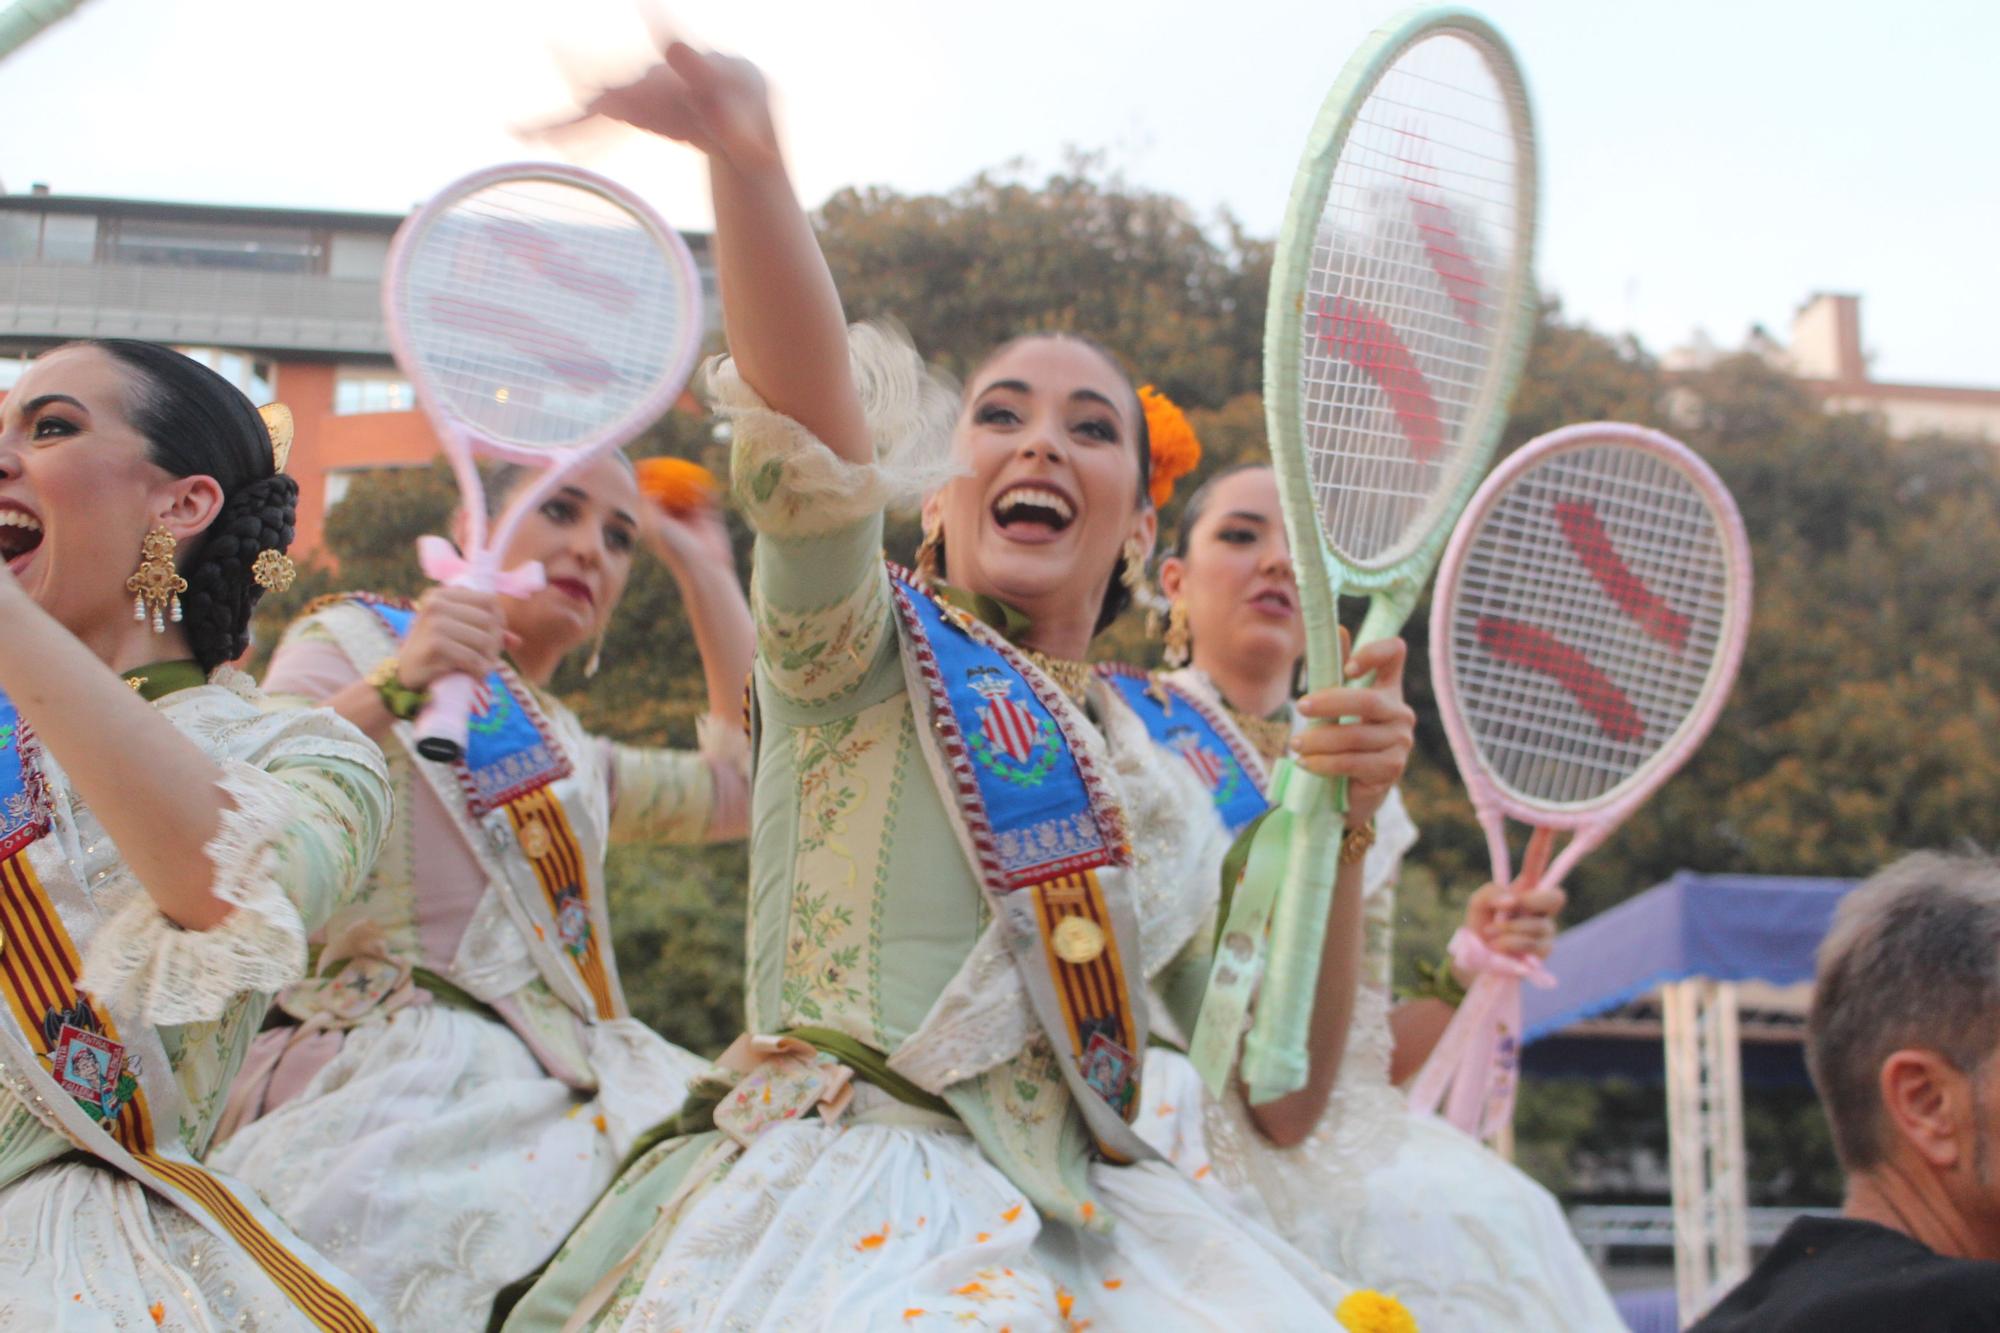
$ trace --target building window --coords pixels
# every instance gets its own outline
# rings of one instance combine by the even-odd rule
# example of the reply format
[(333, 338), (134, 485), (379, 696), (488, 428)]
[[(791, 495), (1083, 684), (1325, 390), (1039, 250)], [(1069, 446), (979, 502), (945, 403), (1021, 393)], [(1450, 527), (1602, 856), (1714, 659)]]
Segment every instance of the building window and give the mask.
[(414, 392), (409, 382), (394, 371), (341, 370), (337, 375), (334, 396), (334, 413), (341, 416), (375, 413), (411, 411), (415, 406)]
[(274, 367), (269, 361), (257, 358), (248, 353), (225, 349), (198, 347), (183, 347), (177, 349), (190, 358), (212, 369), (240, 390), (256, 404), (261, 405), (274, 401)]
[(0, 213), (0, 261), (89, 264), (94, 260), (98, 220), (94, 215), (7, 211)]
[(325, 248), (320, 233), (305, 228), (246, 225), (216, 222), (189, 222), (129, 217), (117, 219), (107, 239), (106, 257), (109, 262), (196, 268), (215, 268), (284, 273), (315, 273), (325, 271)]

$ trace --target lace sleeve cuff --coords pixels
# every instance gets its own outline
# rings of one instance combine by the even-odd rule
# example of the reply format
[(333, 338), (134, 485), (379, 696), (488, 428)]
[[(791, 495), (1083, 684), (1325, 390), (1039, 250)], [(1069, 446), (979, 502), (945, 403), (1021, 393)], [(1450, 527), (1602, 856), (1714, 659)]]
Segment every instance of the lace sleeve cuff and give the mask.
[(873, 464), (844, 461), (796, 422), (770, 408), (737, 372), (733, 359), (718, 358), (707, 366), (708, 395), (715, 410), (732, 424), (732, 487), (747, 518), (759, 532), (783, 538), (806, 538), (833, 532), (886, 509), (909, 507), (953, 474), (949, 432), (958, 407), (954, 388), (931, 373), (901, 331), (881, 324), (859, 324), (850, 329), (850, 352), (856, 384), (876, 454)]
[(221, 788), (233, 801), (204, 852), (213, 866), (212, 893), (233, 909), (219, 924), (205, 931), (186, 930), (165, 917), (145, 891), (134, 893), (89, 943), (81, 985), (119, 1011), (161, 1025), (218, 1019), (236, 997), (246, 992), (275, 992), (305, 976), (307, 931), (300, 913), (278, 878), (278, 846), (295, 812), (286, 782), (248, 763), (224, 760)]

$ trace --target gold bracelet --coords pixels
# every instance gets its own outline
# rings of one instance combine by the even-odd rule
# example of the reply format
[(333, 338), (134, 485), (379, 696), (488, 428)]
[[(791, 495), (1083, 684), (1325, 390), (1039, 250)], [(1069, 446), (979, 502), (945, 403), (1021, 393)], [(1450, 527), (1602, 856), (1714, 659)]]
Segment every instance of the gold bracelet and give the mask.
[(1371, 819), (1367, 824), (1346, 829), (1343, 835), (1338, 856), (1338, 864), (1343, 867), (1351, 866), (1363, 861), (1377, 838), (1375, 822)]

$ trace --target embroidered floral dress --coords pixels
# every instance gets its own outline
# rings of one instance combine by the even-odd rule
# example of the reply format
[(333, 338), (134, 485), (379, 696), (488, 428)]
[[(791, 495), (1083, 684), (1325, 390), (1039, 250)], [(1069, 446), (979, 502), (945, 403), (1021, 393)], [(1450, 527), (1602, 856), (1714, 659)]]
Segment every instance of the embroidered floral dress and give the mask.
[[(280, 999), (295, 1024), (262, 1035), (231, 1098), (232, 1130), (210, 1159), (254, 1183), (290, 1223), (359, 1278), (399, 1328), (481, 1329), (496, 1291), (541, 1264), (607, 1185), (636, 1134), (675, 1109), (706, 1061), (669, 1043), (626, 1014), (603, 905), (603, 858), (609, 841), (698, 841), (740, 834), (748, 794), (741, 726), (703, 726), (706, 754), (628, 747), (590, 736), (567, 709), (505, 672), (489, 688), (466, 765), (438, 765), (416, 758), (405, 725), (387, 745), (397, 820), (359, 898), (326, 924), (315, 977)], [(274, 694), (329, 698), (396, 649), (401, 607), (351, 598), (320, 608), (290, 628), (266, 679)], [(478, 729), (512, 721), (525, 742), (482, 760)], [(574, 877), (553, 900), (542, 872), (553, 860)], [(524, 809), (555, 822), (521, 823)]]
[[(758, 534), (752, 601), (760, 638), (754, 690), (760, 716), (748, 931), (748, 1017), (754, 1033), (812, 1030), (858, 1065), (877, 1065), (838, 1121), (804, 1116), (736, 1139), (713, 1131), (667, 1140), (624, 1173), (511, 1317), (509, 1329), (557, 1329), (582, 1308), (591, 1327), (628, 1329), (1327, 1328), (1342, 1289), (1261, 1228), (1241, 1221), (1157, 1159), (1120, 1167), (1094, 1161), (1087, 1132), (946, 804), (950, 787), (913, 704), (912, 642), (881, 559), (883, 506), (935, 483), (955, 402), (926, 378), (913, 350), (861, 328), (853, 350), (878, 462), (852, 466), (760, 402), (725, 364), (711, 382), (720, 407), (735, 418), (733, 485)], [(1188, 788), (1162, 782), (1142, 728), (1101, 691), (1091, 701), (1100, 726), (1057, 698), (1084, 764), (1101, 776), (1131, 835), (1131, 865), (1100, 872), (1106, 896), (1130, 898), (1145, 924), (1131, 972), (1157, 977), (1183, 959), (1209, 907), (1186, 887), (1218, 870), (1224, 840), (1182, 815)]]
[[(388, 824), (389, 797), (379, 750), (326, 710), (267, 712), (249, 678), (227, 669), (156, 700), (158, 711), (220, 764), (233, 806), (207, 850), (215, 868), (213, 891), (234, 910), (207, 932), (182, 930), (160, 913), (53, 757), (22, 739), (12, 717), (0, 726), (0, 763), (25, 766), (28, 782), (6, 802), (0, 866), (0, 968), (13, 1018), (0, 1041), (0, 1329), (309, 1329), (308, 1319), (251, 1255), (253, 1245), (282, 1266), (289, 1258), (331, 1289), (353, 1289), (344, 1276), (265, 1218), (247, 1185), (222, 1178), (236, 1231), (139, 1183), (157, 1168), (211, 1200), (220, 1197), (188, 1173), (215, 1125), (227, 1088), (276, 990), (304, 975), (307, 935), (359, 884)], [(73, 1103), (61, 1108), (23, 1073), (28, 1061), (58, 1081)], [(64, 955), (82, 963), (81, 989), (53, 1000), (49, 987), (70, 987)]]
[[(1190, 1062), (1176, 1050), (1149, 1051), (1140, 1130), (1169, 1160), (1350, 1283), (1397, 1296), (1425, 1330), (1622, 1330), (1624, 1326), (1552, 1195), (1516, 1168), (1439, 1118), (1413, 1114), (1389, 1075), (1393, 1044), (1389, 1023), (1395, 890), (1401, 859), (1418, 835), (1397, 794), (1377, 817), (1378, 840), (1366, 864), (1362, 969), (1344, 1058), (1327, 1113), (1309, 1137), (1296, 1147), (1279, 1148), (1257, 1133), (1239, 1096), (1212, 1100)], [(1176, 688), (1208, 704), (1220, 727), (1234, 730), (1206, 676), (1188, 668), (1167, 676)]]

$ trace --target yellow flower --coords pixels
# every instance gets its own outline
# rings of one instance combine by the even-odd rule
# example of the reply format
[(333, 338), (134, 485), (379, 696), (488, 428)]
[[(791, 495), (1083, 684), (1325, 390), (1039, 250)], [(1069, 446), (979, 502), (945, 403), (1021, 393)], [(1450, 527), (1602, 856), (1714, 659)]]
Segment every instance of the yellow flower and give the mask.
[(1350, 1333), (1419, 1333), (1417, 1322), (1405, 1306), (1391, 1296), (1371, 1290), (1358, 1290), (1345, 1297), (1336, 1310), (1336, 1319)]
[(1201, 445), (1184, 412), (1167, 397), (1150, 384), (1139, 389), (1139, 397), (1147, 423), (1151, 465), (1149, 494), (1155, 508), (1163, 507), (1172, 496), (1176, 483), (1198, 465), (1202, 455)]
[(715, 503), (720, 493), (720, 486), (713, 474), (696, 463), (672, 457), (656, 457), (640, 460), (634, 465), (641, 492), (670, 512), (689, 512), (709, 507)]

